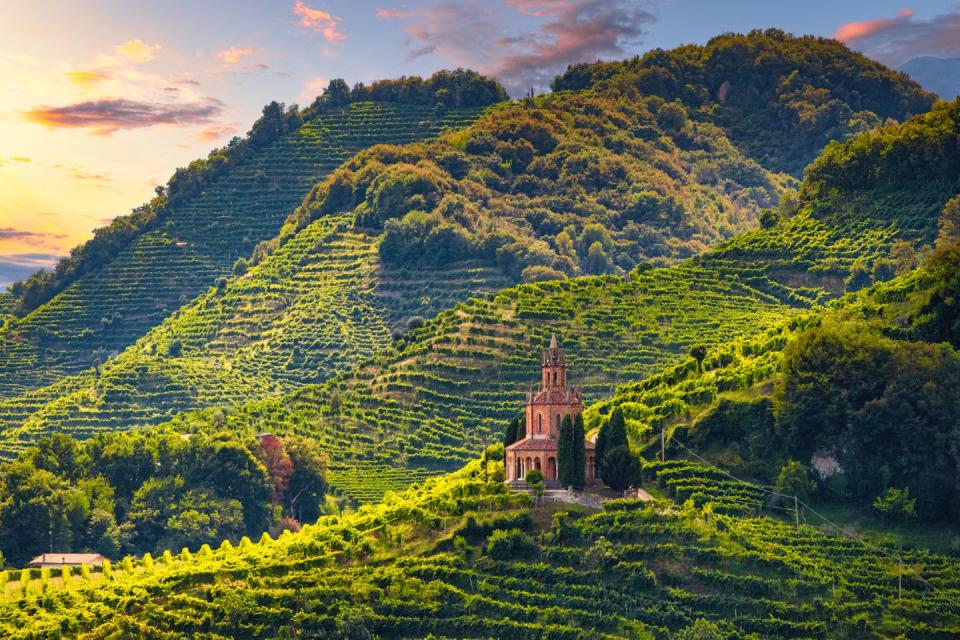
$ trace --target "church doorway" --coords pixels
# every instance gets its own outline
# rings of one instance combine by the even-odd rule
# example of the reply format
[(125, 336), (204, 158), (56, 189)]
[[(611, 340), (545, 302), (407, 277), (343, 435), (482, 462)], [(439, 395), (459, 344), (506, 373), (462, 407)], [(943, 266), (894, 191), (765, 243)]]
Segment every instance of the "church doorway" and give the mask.
[(546, 479), (554, 482), (557, 478), (556, 458), (550, 457), (547, 461), (547, 472)]

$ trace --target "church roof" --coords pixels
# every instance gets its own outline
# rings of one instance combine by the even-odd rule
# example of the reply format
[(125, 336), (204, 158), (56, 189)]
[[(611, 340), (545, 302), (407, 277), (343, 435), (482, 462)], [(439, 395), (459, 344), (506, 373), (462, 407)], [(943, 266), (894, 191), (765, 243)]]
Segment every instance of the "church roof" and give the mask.
[(550, 347), (548, 348), (555, 349), (559, 348), (558, 345), (557, 339), (555, 334), (552, 334), (551, 338)]
[(557, 450), (557, 443), (555, 439), (551, 438), (534, 438), (528, 437), (521, 440), (517, 441), (506, 447), (507, 450), (514, 451), (553, 451)]

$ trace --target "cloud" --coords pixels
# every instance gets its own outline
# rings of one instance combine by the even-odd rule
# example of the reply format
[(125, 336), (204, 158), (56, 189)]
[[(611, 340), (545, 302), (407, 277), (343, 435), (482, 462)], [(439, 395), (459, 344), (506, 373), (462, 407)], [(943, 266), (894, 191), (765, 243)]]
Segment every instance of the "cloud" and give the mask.
[(243, 58), (252, 55), (255, 51), (251, 48), (233, 48), (219, 51), (215, 54), (217, 58), (226, 63), (231, 64), (237, 63)]
[(889, 66), (896, 67), (913, 58), (926, 55), (946, 58), (960, 57), (960, 9), (938, 15), (928, 20), (918, 20), (911, 9), (902, 9), (896, 17), (872, 19), (840, 25), (833, 37), (854, 49)]
[(30, 245), (40, 246), (45, 245), (51, 240), (61, 240), (67, 237), (65, 234), (57, 234), (38, 232), (7, 227), (5, 228), (0, 228), (0, 241), (14, 241)]
[[(651, 2), (632, 0), (506, 0), (506, 6), (534, 21), (534, 28), (523, 31), (516, 31), (517, 19), (494, 9), (489, 2), (467, 0), (434, 4), (410, 13), (416, 21), (406, 27), (410, 42), (409, 60), (432, 52), (453, 64), (471, 67), (498, 78), (514, 96), (524, 92), (529, 87), (546, 88), (555, 75), (571, 63), (622, 57), (640, 43), (647, 27), (656, 21)], [(464, 25), (469, 25), (469, 37), (464, 37)]]
[(206, 124), (222, 113), (224, 106), (220, 100), (210, 98), (200, 101), (178, 104), (150, 102), (115, 98), (74, 103), (59, 107), (38, 107), (24, 113), (27, 120), (53, 128), (88, 128), (99, 134), (109, 134), (121, 129), (133, 129), (165, 124), (179, 125)]
[(32, 162), (32, 158), (23, 156), (11, 156), (11, 159), (16, 162), (21, 163), (28, 163)]
[(323, 10), (312, 8), (304, 4), (300, 0), (296, 0), (294, 6), (294, 13), (301, 18), (298, 23), (301, 27), (320, 33), (328, 42), (333, 43), (339, 42), (346, 39), (346, 35), (342, 32), (338, 30), (340, 19)]
[(128, 41), (120, 45), (114, 47), (115, 52), (120, 55), (128, 61), (135, 64), (139, 64), (147, 62), (154, 58), (154, 53), (161, 48), (159, 45), (148, 44), (139, 39)]
[(197, 140), (200, 142), (213, 142), (225, 137), (230, 136), (238, 131), (234, 125), (210, 125), (201, 130), (197, 136)]
[(406, 61), (410, 62), (416, 59), (436, 52), (437, 48), (435, 45), (426, 45), (426, 46), (411, 50), (407, 53)]
[(75, 84), (84, 88), (89, 87), (110, 79), (110, 75), (101, 71), (72, 71), (65, 74), (70, 81)]
[(50, 253), (19, 253), (0, 256), (0, 286), (4, 287), (27, 278), (31, 274), (39, 270), (52, 268), (62, 256)]
[(376, 17), (384, 19), (407, 19), (410, 15), (408, 12), (397, 9), (385, 9), (381, 8), (376, 12)]
[(307, 81), (297, 97), (297, 103), (304, 105), (308, 105), (312, 103), (317, 96), (321, 95), (323, 91), (329, 83), (328, 77), (320, 76), (313, 76)]

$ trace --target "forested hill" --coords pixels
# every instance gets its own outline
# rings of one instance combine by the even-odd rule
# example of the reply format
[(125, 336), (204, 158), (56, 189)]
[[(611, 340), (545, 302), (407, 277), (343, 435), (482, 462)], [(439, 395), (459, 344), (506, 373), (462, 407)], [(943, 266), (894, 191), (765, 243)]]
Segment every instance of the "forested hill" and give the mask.
[(156, 199), (95, 232), (93, 239), (78, 247), (51, 272), (41, 272), (12, 288), (14, 296), (3, 305), (18, 315), (0, 328), (0, 395), (8, 396), (52, 382), (101, 362), (135, 341), (161, 320), (230, 273), (237, 259), (248, 259), (257, 245), (275, 237), (282, 223), (315, 183), (356, 152), (376, 143), (404, 143), (432, 136), (447, 128), (463, 126), (476, 118), (485, 106), (507, 97), (500, 86), (469, 71), (439, 72), (429, 79), (405, 78), (344, 91), (343, 81), (333, 82), (328, 91), (304, 111), (271, 102), (246, 136), (175, 172)]
[(798, 175), (830, 139), (845, 139), (892, 118), (900, 121), (928, 110), (935, 98), (906, 76), (850, 50), (835, 40), (809, 36), (795, 37), (774, 28), (745, 34), (726, 34), (713, 38), (704, 46), (690, 45), (668, 51), (656, 50), (628, 61), (575, 64), (553, 81), (553, 90), (579, 90), (592, 86), (625, 95), (657, 95), (668, 101), (681, 100), (693, 118), (717, 124), (744, 153), (769, 169)]

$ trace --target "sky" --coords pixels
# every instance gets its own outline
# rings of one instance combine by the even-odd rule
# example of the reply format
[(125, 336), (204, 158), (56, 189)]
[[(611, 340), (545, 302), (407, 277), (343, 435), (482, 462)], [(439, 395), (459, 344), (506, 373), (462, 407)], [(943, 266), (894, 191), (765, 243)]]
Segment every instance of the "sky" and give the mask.
[(888, 65), (897, 66), (916, 56), (960, 57), (960, 2), (941, 0), (911, 3), (874, 0), (870, 2), (735, 0), (295, 0), (2, 0), (0, 11), (0, 286), (53, 263), (99, 227), (148, 200), (177, 168), (246, 132), (266, 102), (275, 100), (307, 106), (333, 77), (352, 83), (415, 74), (425, 76), (442, 68), (469, 67), (498, 78), (513, 95), (546, 90), (551, 78), (572, 62), (629, 57), (651, 49), (705, 42), (718, 33), (772, 27), (795, 33), (834, 37)]

